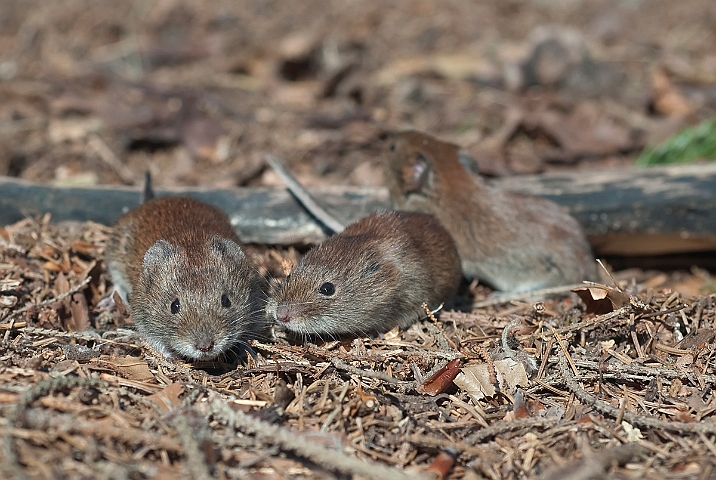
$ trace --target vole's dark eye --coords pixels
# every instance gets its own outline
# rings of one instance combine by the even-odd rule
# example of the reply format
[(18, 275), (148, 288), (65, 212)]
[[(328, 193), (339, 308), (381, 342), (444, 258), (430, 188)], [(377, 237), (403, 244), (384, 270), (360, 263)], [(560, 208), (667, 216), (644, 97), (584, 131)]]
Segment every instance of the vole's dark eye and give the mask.
[(226, 294), (222, 294), (221, 301), (221, 303), (224, 308), (228, 308), (231, 306), (231, 302), (227, 295)]
[(396, 145), (395, 143), (391, 143), (389, 148), (390, 148), (391, 151), (395, 151), (396, 149)]
[(319, 287), (319, 294), (323, 295), (324, 296), (333, 296), (335, 293), (335, 285), (329, 282), (326, 282)]
[(180, 310), (180, 303), (179, 299), (175, 299), (171, 304), (170, 308), (172, 314), (178, 314)]

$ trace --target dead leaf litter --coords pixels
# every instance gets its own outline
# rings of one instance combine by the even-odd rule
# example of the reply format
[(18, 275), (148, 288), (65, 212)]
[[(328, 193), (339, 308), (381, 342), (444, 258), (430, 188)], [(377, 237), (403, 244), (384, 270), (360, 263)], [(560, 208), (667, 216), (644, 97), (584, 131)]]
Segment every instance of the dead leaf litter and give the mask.
[[(632, 288), (630, 302), (616, 304), (608, 313), (593, 314), (574, 297), (488, 307), (467, 312), (445, 311), (406, 330), (394, 330), (380, 337), (294, 346), (282, 340), (251, 343), (258, 356), (233, 364), (190, 365), (165, 362), (134, 335), (129, 315), (97, 305), (111, 290), (101, 256), (108, 228), (95, 224), (52, 223), (48, 218), (28, 219), (4, 228), (0, 248), (2, 298), (13, 298), (1, 312), (0, 427), (4, 441), (2, 472), (14, 478), (65, 476), (90, 479), (109, 469), (131, 477), (233, 478), (260, 474), (268, 477), (353, 474), (368, 478), (400, 478), (448, 469), (447, 477), (522, 478), (570, 469), (616, 469), (620, 475), (667, 473), (706, 459), (714, 449), (716, 399), (713, 394), (716, 317), (716, 294), (688, 297), (668, 288)], [(267, 270), (280, 270), (281, 251), (254, 254)], [(621, 445), (628, 447), (617, 459), (611, 456)], [(596, 292), (615, 291), (590, 285)]]

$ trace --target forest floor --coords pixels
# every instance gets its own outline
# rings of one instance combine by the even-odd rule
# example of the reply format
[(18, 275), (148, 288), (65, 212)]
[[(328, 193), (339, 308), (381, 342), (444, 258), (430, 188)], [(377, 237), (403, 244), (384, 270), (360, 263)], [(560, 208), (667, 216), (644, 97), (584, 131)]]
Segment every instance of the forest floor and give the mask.
[[(456, 310), (444, 311), (409, 328), (353, 341), (295, 344), (280, 338), (251, 343), (256, 354), (232, 364), (167, 363), (137, 337), (127, 312), (106, 310), (99, 301), (112, 291), (102, 255), (111, 226), (79, 222), (56, 222), (39, 212), (15, 224), (0, 226), (0, 470), (2, 478), (409, 478), (716, 478), (716, 369), (716, 279), (697, 263), (684, 270), (634, 268), (613, 272), (614, 280), (584, 293), (587, 302), (568, 292), (545, 300), (526, 298), (490, 305), (490, 289), (480, 284), (463, 285)], [(505, 176), (565, 170), (591, 170), (632, 165), (642, 149), (713, 116), (716, 105), (716, 3), (711, 0), (556, 0), (275, 2), (271, 0), (208, 2), (182, 0), (108, 2), (6, 0), (0, 4), (0, 174), (60, 186), (124, 184), (140, 187), (146, 169), (152, 172), (156, 188), (198, 185), (219, 188), (283, 185), (263, 160), (267, 152), (283, 159), (303, 184), (383, 185), (379, 156), (385, 132), (411, 126), (460, 145), (475, 159), (483, 176)], [(249, 251), (267, 277), (281, 278), (304, 250), (253, 244)]]

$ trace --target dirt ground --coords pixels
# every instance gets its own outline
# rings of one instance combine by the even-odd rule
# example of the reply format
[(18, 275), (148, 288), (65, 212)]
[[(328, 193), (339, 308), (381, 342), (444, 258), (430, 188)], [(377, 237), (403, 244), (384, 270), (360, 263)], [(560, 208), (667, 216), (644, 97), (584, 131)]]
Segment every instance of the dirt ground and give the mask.
[[(268, 339), (251, 344), (257, 354), (226, 363), (191, 364), (166, 362), (135, 336), (129, 314), (100, 305), (112, 289), (102, 257), (110, 226), (76, 222), (56, 223), (40, 213), (15, 224), (0, 226), (0, 477), (7, 478), (95, 479), (188, 478), (546, 478), (716, 478), (716, 408), (714, 359), (716, 331), (716, 279), (697, 264), (685, 271), (631, 269), (613, 273), (616, 283), (577, 295), (490, 304), (488, 287), (464, 284), (455, 311), (445, 311), (410, 328), (375, 337), (315, 345)], [(412, 126), (463, 146), (486, 177), (629, 166), (644, 148), (715, 115), (716, 101), (716, 3), (711, 0), (631, 0), (339, 1), (221, 1), (175, 0), (114, 2), (3, 0), (0, 4), (0, 175), (63, 186), (118, 184), (139, 186), (147, 169), (158, 188), (190, 185), (221, 187), (283, 186), (264, 162), (266, 152), (283, 159), (303, 184), (383, 185), (379, 156), (384, 132)], [(254, 244), (249, 250), (265, 276), (280, 279), (301, 251)]]

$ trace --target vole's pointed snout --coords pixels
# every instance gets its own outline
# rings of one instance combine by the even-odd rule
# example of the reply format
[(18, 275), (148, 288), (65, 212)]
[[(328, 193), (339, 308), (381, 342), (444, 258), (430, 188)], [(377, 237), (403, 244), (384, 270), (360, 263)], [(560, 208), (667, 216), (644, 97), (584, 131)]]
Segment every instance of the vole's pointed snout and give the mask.
[(214, 348), (215, 344), (214, 340), (210, 338), (201, 338), (194, 341), (194, 348), (198, 351), (207, 354), (211, 352)]
[(293, 310), (287, 305), (279, 305), (276, 310), (276, 320), (283, 323), (287, 323), (291, 321), (293, 314)]

